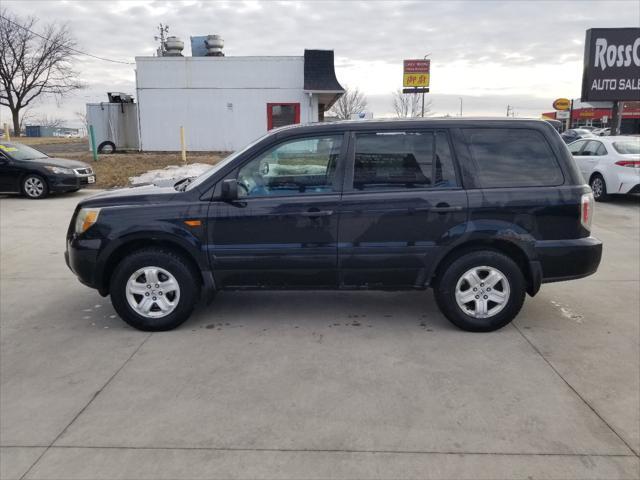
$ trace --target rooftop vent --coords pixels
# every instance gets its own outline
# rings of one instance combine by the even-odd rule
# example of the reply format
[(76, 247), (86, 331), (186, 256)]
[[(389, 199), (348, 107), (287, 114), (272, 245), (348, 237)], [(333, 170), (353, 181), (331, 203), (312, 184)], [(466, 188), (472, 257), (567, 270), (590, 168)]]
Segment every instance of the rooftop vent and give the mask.
[(191, 36), (191, 46), (192, 56), (196, 57), (207, 56), (214, 56), (219, 57), (224, 56), (223, 48), (224, 46), (224, 41), (221, 35), (209, 35), (205, 36)]
[(165, 49), (164, 56), (182, 56), (182, 51), (184, 48), (184, 42), (175, 36), (168, 36), (165, 41)]

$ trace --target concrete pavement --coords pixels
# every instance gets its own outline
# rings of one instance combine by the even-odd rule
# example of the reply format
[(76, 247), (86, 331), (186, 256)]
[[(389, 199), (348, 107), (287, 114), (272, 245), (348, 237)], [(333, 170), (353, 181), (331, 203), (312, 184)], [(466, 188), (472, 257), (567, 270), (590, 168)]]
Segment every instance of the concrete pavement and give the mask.
[(178, 331), (150, 334), (133, 330), (117, 318), (108, 300), (80, 284), (63, 263), (64, 235), (75, 204), (86, 192), (40, 201), (0, 198), (0, 478), (9, 478), (539, 478), (638, 478), (640, 474), (640, 324), (640, 205), (632, 199), (597, 205), (594, 231), (605, 243), (603, 264), (596, 275), (580, 281), (545, 285), (537, 297), (528, 299), (517, 321), (497, 333), (473, 334), (455, 330), (437, 310), (431, 292), (283, 292), (221, 293), (208, 309), (201, 308)]

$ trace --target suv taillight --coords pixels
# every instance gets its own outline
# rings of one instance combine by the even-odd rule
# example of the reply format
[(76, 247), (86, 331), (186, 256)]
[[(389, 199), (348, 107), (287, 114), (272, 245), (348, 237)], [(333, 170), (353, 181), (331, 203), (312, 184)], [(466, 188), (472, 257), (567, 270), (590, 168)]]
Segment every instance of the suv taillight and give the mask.
[(583, 194), (581, 198), (581, 205), (580, 220), (585, 229), (590, 231), (591, 229), (592, 220), (593, 216), (594, 198), (592, 192), (587, 194)]

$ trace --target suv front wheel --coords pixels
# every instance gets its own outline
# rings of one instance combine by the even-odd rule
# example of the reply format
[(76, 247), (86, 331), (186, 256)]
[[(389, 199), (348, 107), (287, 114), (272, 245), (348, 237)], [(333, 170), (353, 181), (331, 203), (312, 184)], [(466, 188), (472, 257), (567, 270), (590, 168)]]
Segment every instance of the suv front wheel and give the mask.
[(510, 323), (520, 310), (524, 301), (526, 286), (521, 269), (511, 258), (496, 251), (483, 250), (467, 253), (451, 262), (446, 268), (438, 282), (435, 291), (435, 298), (443, 314), (454, 324), (464, 330), (478, 332), (494, 331)]
[(136, 252), (126, 257), (118, 264), (111, 278), (110, 289), (111, 300), (115, 309), (124, 321), (135, 328), (146, 331), (162, 331), (174, 329), (188, 319), (200, 296), (200, 285), (197, 279), (197, 274), (186, 259), (172, 251), (158, 248), (148, 248)]

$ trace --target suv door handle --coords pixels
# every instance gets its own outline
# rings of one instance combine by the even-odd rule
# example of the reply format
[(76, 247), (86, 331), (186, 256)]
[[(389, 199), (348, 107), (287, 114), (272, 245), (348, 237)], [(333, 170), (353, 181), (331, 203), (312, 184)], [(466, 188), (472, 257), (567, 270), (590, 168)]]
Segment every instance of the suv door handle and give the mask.
[(305, 212), (301, 212), (297, 215), (301, 216), (314, 218), (312, 217), (318, 217), (329, 216), (333, 214), (333, 210), (326, 210), (322, 211), (317, 209), (311, 209)]
[(462, 210), (462, 206), (450, 206), (446, 205), (448, 206), (436, 206), (431, 208), (430, 211), (436, 212), (439, 213), (444, 213), (449, 212), (460, 211)]

